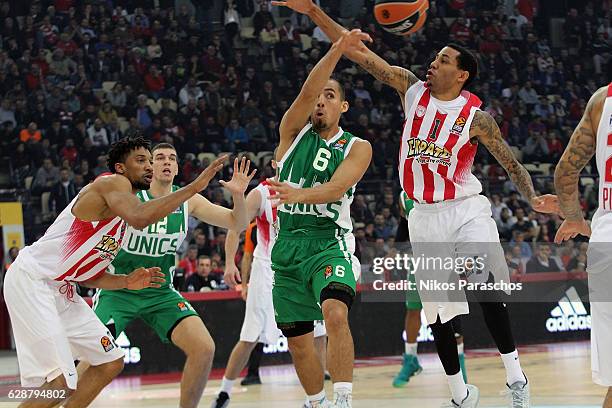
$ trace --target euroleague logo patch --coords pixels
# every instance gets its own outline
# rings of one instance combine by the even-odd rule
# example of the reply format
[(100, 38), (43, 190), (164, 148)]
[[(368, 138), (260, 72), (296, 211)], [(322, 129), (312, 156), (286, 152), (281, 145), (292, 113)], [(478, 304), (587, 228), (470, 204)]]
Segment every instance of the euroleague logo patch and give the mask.
[(456, 133), (460, 134), (462, 132), (464, 127), (466, 123), (466, 118), (459, 116), (456, 120), (451, 130), (452, 133)]
[(325, 269), (324, 275), (326, 280), (332, 276), (332, 273), (333, 269), (331, 265), (327, 265)]
[(100, 341), (101, 344), (105, 352), (108, 352), (114, 349), (115, 347), (115, 345), (111, 338), (107, 336), (103, 336)]
[(180, 311), (187, 311), (188, 309), (188, 308), (185, 302), (179, 302), (177, 305)]

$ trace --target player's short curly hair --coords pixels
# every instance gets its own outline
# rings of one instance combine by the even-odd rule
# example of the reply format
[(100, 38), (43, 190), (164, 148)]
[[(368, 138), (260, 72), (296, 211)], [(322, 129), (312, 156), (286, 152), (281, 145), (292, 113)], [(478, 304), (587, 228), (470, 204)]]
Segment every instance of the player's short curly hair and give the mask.
[(150, 150), (150, 142), (147, 140), (139, 136), (140, 137), (127, 138), (123, 138), (112, 145), (108, 153), (108, 167), (112, 173), (116, 173), (115, 165), (118, 163), (124, 163), (131, 152), (139, 148), (143, 147), (148, 150)]

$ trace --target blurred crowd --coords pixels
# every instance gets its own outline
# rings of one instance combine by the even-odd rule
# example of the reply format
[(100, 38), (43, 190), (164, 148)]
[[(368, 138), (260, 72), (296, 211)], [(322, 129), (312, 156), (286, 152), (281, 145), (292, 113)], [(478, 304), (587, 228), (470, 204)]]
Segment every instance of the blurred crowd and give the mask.
[[(222, 0), (202, 2), (175, 0), (112, 0), (100, 2), (67, 0), (0, 2), (0, 150), (10, 161), (11, 187), (28, 190), (36, 205), (28, 210), (43, 212), (42, 224), (51, 221), (92, 178), (107, 170), (107, 147), (122, 137), (142, 134), (153, 142), (173, 142), (181, 156), (178, 184), (189, 182), (219, 152), (260, 152), (273, 150), (278, 137), (278, 123), (308, 73), (329, 47), (329, 40), (307, 17), (271, 6), (267, 0)], [(449, 41), (464, 44), (479, 54), (481, 74), (472, 89), (483, 101), (483, 108), (495, 116), (504, 137), (522, 161), (529, 164), (539, 193), (552, 192), (552, 172), (592, 93), (611, 79), (612, 11), (609, 1), (577, 2), (579, 9), (554, 6), (564, 20), (555, 30), (549, 18), (551, 12), (535, 0), (461, 1), (431, 1), (427, 23), (418, 34), (407, 37), (391, 36), (374, 23), (371, 0), (319, 0), (319, 4), (345, 26), (361, 28), (373, 37), (372, 49), (392, 64), (407, 67), (422, 78), (436, 52)], [(399, 219), (397, 169), (397, 151), (404, 115), (396, 94), (346, 59), (341, 61), (335, 75), (344, 85), (351, 108), (343, 117), (342, 126), (373, 144), (374, 158), (352, 207), (359, 242), (392, 241)], [(567, 271), (581, 269), (582, 246), (577, 243), (552, 256), (557, 265), (546, 260), (546, 247), (537, 244), (551, 241), (560, 219), (535, 214), (516, 192), (502, 168), (480, 147), (474, 169), (491, 201), (502, 239), (512, 244), (507, 253), (523, 274), (531, 265), (554, 265)], [(190, 261), (181, 267), (192, 274), (199, 268), (200, 256), (207, 256), (213, 277), (223, 270), (224, 231), (195, 223), (183, 252)], [(596, 204), (597, 189), (591, 166), (581, 187), (585, 215), (590, 216)], [(221, 189), (212, 187), (205, 194), (215, 203), (230, 205)], [(556, 36), (562, 44), (553, 45)]]

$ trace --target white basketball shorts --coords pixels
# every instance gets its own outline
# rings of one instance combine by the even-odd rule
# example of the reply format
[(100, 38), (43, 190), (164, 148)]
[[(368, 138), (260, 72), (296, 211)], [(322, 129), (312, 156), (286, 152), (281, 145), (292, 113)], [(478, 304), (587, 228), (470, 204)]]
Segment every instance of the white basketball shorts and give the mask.
[(74, 360), (83, 360), (94, 366), (124, 358), (124, 352), (116, 344), (114, 338), (83, 299), (76, 292), (70, 300), (65, 293), (75, 289), (71, 283), (54, 281), (46, 279), (34, 278), (24, 269), (13, 263), (7, 272), (4, 285), (4, 294), (12, 325), (16, 346), (22, 387), (38, 387), (63, 374), (69, 388), (75, 389), (78, 381)]
[(256, 258), (254, 258), (252, 263), (245, 315), (240, 335), (240, 340), (247, 342), (259, 342), (267, 344), (276, 344), (281, 335), (281, 331), (277, 327), (275, 319), (272, 297), (272, 279), (273, 275), (270, 262)]
[[(485, 283), (492, 272), (496, 282), (503, 281), (509, 284), (509, 273), (500, 242), (496, 224), (492, 217), (490, 201), (484, 196), (474, 195), (459, 199), (430, 204), (415, 203), (414, 209), (410, 212), (408, 222), (414, 261), (428, 262), (428, 268), (415, 266), (415, 275), (427, 322), (435, 323), (438, 317), (444, 323), (461, 314), (469, 314), (469, 309), (463, 290), (454, 290), (452, 296), (440, 287), (429, 285), (426, 289), (424, 283), (453, 281), (455, 287), (459, 288), (459, 267), (465, 259), (480, 259), (484, 266), (466, 278), (469, 283)], [(454, 265), (450, 270), (447, 265)]]

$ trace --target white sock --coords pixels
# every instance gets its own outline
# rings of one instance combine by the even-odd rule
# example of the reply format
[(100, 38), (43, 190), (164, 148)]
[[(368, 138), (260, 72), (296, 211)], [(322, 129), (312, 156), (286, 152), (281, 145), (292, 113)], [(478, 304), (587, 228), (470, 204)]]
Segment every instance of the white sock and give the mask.
[(229, 396), (231, 393), (231, 391), (235, 380), (230, 380), (228, 379), (224, 376), (222, 380), (222, 382), (220, 392), (226, 392)]
[(405, 342), (405, 354), (410, 355), (417, 356), (418, 343), (409, 343)]
[(526, 378), (522, 370), (519, 359), (517, 350), (507, 354), (501, 354), (501, 357), (506, 370), (507, 382), (509, 386), (517, 382), (526, 382)]
[(311, 406), (319, 406), (319, 403), (324, 401), (325, 399), (325, 389), (314, 395), (309, 395), (307, 396), (309, 403), (310, 401)]
[(343, 394), (351, 394), (352, 392), (352, 383), (350, 382), (337, 382), (333, 384), (333, 387), (334, 393)]
[(462, 343), (457, 345), (458, 353), (459, 354), (464, 354), (464, 343)]
[(454, 375), (447, 375), (447, 377), (453, 401), (459, 405), (468, 395), (468, 391), (461, 372)]

